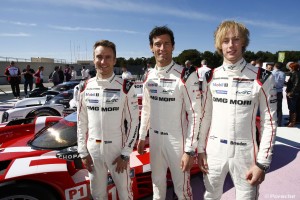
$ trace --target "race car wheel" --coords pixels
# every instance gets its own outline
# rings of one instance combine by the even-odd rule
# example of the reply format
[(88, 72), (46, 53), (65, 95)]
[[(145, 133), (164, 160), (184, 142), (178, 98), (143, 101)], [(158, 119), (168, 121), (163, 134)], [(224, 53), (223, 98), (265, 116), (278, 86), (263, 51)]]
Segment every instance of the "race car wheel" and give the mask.
[(37, 110), (36, 110), (29, 113), (26, 117), (27, 118), (33, 118), (41, 116), (60, 116), (60, 113), (53, 109), (47, 108), (42, 108)]
[(25, 184), (15, 184), (7, 186), (0, 188), (0, 200), (40, 200), (44, 199), (51, 200), (58, 200), (59, 198), (55, 196), (53, 190), (52, 192), (46, 188), (39, 186), (35, 184), (31, 185)]

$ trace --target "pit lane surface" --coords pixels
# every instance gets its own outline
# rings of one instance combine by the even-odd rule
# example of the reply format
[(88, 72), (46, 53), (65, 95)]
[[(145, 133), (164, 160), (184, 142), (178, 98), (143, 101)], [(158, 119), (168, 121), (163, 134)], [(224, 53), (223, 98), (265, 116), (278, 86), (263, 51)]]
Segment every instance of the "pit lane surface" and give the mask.
[[(300, 159), (298, 156), (300, 148), (300, 124), (297, 124), (297, 127), (292, 128), (278, 127), (273, 159), (270, 169), (266, 176), (266, 179), (260, 187), (260, 194), (259, 199), (300, 199), (300, 192), (299, 188), (300, 184), (300, 172), (299, 168), (300, 164)], [(4, 111), (13, 107), (17, 100), (13, 98), (9, 85), (0, 85), (0, 88), (8, 94), (4, 94), (0, 89), (0, 120)], [(203, 198), (204, 187), (201, 173), (192, 177), (191, 182), (194, 198), (196, 200), (202, 200)], [(235, 190), (232, 182), (229, 176), (228, 176), (224, 185), (224, 192), (221, 200), (231, 200), (235, 199)], [(288, 111), (285, 94), (284, 93), (283, 106), (283, 118), (288, 117)], [(173, 199), (173, 189), (169, 187), (166, 199), (170, 200)], [(25, 95), (20, 84), (21, 96)], [(146, 198), (144, 199), (148, 200), (152, 199), (152, 197)]]

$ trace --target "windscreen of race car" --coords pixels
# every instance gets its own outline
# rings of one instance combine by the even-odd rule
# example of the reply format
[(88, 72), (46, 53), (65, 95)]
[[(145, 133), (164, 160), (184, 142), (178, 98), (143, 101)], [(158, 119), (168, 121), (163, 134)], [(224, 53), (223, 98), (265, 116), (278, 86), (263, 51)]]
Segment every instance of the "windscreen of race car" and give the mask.
[(77, 112), (75, 112), (62, 119), (50, 127), (46, 127), (37, 133), (33, 139), (28, 142), (28, 145), (35, 149), (43, 149), (60, 150), (69, 147), (78, 145), (77, 144)]

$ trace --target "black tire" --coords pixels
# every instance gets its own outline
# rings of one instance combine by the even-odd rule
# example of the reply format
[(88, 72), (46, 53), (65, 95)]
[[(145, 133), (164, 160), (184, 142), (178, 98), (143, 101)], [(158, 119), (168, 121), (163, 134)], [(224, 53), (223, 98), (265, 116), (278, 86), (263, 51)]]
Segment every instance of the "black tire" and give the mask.
[(41, 116), (60, 116), (60, 113), (59, 112), (54, 110), (55, 109), (47, 108), (41, 108), (39, 109), (38, 109), (29, 113), (26, 117), (27, 118), (33, 118)]
[(54, 192), (44, 187), (40, 186), (36, 184), (28, 185), (30, 184), (24, 184), (20, 183), (22, 184), (15, 184), (7, 186), (0, 188), (0, 200), (45, 200), (43, 199), (52, 200), (59, 200), (59, 198), (55, 196)]

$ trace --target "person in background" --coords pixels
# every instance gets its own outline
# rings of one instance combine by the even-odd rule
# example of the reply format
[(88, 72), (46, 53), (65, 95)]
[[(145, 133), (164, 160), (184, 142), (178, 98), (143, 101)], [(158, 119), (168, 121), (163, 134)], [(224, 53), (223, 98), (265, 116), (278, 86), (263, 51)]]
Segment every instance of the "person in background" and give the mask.
[(172, 30), (165, 26), (160, 27), (156, 27), (150, 32), (149, 37), (150, 48), (154, 55), (156, 62), (155, 68), (149, 71), (143, 86), (143, 102), (141, 118), (141, 123), (137, 148), (139, 154), (143, 154), (145, 149), (145, 141), (148, 131), (150, 140), (150, 164), (152, 173), (153, 193), (153, 199), (166, 199), (166, 174), (169, 167), (174, 185), (174, 189), (178, 199), (192, 199), (192, 190), (190, 184), (190, 170), (193, 164), (199, 129), (201, 103), (198, 78), (195, 71), (185, 69), (184, 67), (180, 66), (173, 61), (172, 54), (175, 47), (174, 35)]
[(153, 69), (151, 65), (151, 61), (149, 60), (148, 60), (145, 67), (143, 68), (144, 72), (144, 73), (141, 79), (143, 82), (145, 80), (147, 75), (149, 71)]
[(131, 72), (128, 71), (126, 66), (122, 66), (122, 79), (133, 79), (133, 77), (131, 73)]
[(62, 68), (62, 66), (59, 66), (58, 72), (59, 78), (59, 84), (64, 82), (64, 72)]
[[(259, 185), (264, 181), (266, 172), (269, 168), (271, 162), (276, 133), (276, 97), (275, 82), (274, 78), (270, 72), (260, 67), (255, 67), (245, 61), (243, 55), (249, 43), (249, 30), (241, 23), (234, 21), (224, 21), (217, 28), (214, 34), (215, 46), (219, 54), (223, 56), (223, 65), (206, 73), (203, 83), (203, 111), (200, 124), (200, 133), (198, 149), (198, 163), (201, 171), (203, 172), (206, 191), (204, 195), (204, 199), (221, 199), (225, 179), (228, 173), (230, 174), (236, 190), (236, 199), (241, 200), (254, 200), (258, 199), (259, 191)], [(256, 126), (255, 122), (258, 105), (260, 108), (260, 138), (255, 134)]]
[(43, 82), (44, 75), (43, 72), (44, 71), (44, 67), (43, 66), (39, 66), (38, 71), (34, 74), (35, 80), (36, 78), (35, 84), (36, 82), (36, 88), (42, 89), (46, 89), (45, 88), (43, 84), (44, 80)]
[(283, 93), (283, 89), (285, 81), (286, 76), (284, 72), (282, 71), (281, 70), (282, 65), (278, 62), (274, 64), (274, 67), (272, 73), (275, 79), (275, 83), (277, 94), (277, 121), (278, 127), (281, 127), (282, 125), (282, 107)]
[(31, 69), (29, 64), (25, 67), (27, 68), (23, 70), (22, 75), (24, 75), (24, 80), (25, 78), (24, 85), (24, 91), (26, 98), (28, 95), (28, 85), (29, 87), (29, 91), (32, 91), (33, 87), (33, 76), (35, 72), (32, 68)]
[(191, 61), (190, 60), (186, 60), (185, 63), (185, 68), (189, 70), (192, 65)]
[[(116, 186), (120, 200), (134, 199), (132, 189), (130, 174), (129, 158), (135, 143), (138, 132), (139, 114), (138, 105), (138, 101), (133, 82), (128, 80), (123, 80), (114, 74), (113, 70), (116, 63), (116, 48), (115, 44), (107, 40), (102, 40), (95, 43), (93, 54), (95, 67), (97, 72), (96, 77), (87, 79), (79, 94), (79, 99), (77, 111), (78, 115), (77, 135), (78, 141), (78, 152), (84, 165), (89, 172), (90, 186), (93, 199), (108, 199), (107, 188), (107, 177), (109, 171)], [(128, 122), (126, 130), (124, 124), (124, 118)]]
[(261, 60), (260, 58), (256, 60), (255, 63), (256, 63), (255, 66), (259, 68), (262, 68), (263, 64), (262, 58)]
[(256, 66), (256, 61), (254, 60), (253, 59), (250, 63), (251, 65)]
[(71, 80), (76, 80), (77, 78), (77, 73), (75, 69), (74, 70), (74, 66), (71, 66)]
[(286, 67), (289, 69), (290, 73), (290, 77), (287, 83), (286, 91), (287, 101), (289, 112), (289, 122), (287, 126), (288, 127), (293, 127), (296, 125), (297, 111), (297, 104), (300, 94), (300, 72), (298, 71), (299, 67), (299, 64), (297, 63), (291, 63)]
[(87, 68), (84, 66), (82, 66), (81, 75), (82, 75), (82, 79), (86, 79), (90, 78), (89, 69), (85, 69)]
[(14, 97), (20, 99), (20, 89), (19, 85), (21, 81), (21, 74), (20, 69), (16, 66), (14, 61), (11, 61), (9, 66), (5, 69), (4, 75), (6, 76), (8, 81), (11, 86), (11, 87)]
[(207, 66), (207, 62), (204, 58), (201, 62), (201, 67), (197, 69), (197, 72), (200, 83), (200, 89), (202, 92), (202, 86), (203, 80), (205, 76), (205, 74), (206, 72), (212, 70)]
[(58, 71), (59, 70), (59, 66), (55, 66), (54, 71), (52, 73), (51, 79), (48, 80), (54, 83), (52, 84), (55, 86), (59, 84), (60, 82)]
[(66, 82), (70, 81), (72, 77), (72, 74), (71, 76), (72, 71), (69, 65), (67, 64), (65, 67), (64, 73)]
[(268, 63), (267, 65), (266, 63), (266, 70), (271, 71), (269, 72), (273, 71), (274, 65), (272, 63)]

